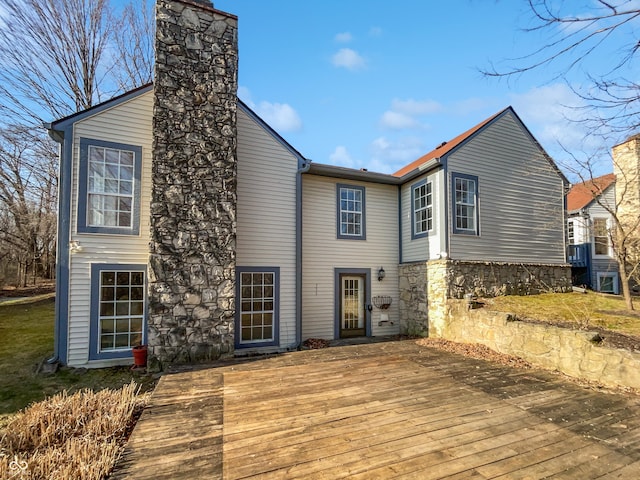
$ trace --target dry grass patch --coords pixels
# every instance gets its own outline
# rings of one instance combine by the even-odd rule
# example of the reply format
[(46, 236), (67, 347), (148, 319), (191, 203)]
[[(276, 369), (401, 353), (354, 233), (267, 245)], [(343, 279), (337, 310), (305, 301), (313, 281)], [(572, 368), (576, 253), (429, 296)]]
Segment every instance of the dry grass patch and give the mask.
[[(555, 293), (526, 296), (506, 296), (483, 300), (489, 308), (513, 314), (517, 317), (523, 319), (530, 319), (580, 328), (598, 327), (622, 334), (640, 337), (640, 311), (629, 312), (625, 310), (624, 300), (618, 296), (590, 292), (585, 294), (581, 293)], [(640, 303), (636, 298), (636, 305)]]
[(150, 394), (138, 394), (139, 388), (134, 382), (116, 390), (105, 389), (97, 392), (83, 390), (71, 395), (64, 392), (32, 405), (15, 416), (3, 430), (0, 440), (0, 479), (38, 479), (71, 478), (85, 480), (106, 478), (113, 468), (124, 447), (129, 434), (148, 399)]

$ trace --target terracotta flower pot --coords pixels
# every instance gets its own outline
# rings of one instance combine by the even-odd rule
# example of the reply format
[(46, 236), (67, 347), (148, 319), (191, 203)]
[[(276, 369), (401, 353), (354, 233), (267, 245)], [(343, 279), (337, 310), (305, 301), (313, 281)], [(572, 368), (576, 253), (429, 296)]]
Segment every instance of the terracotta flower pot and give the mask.
[(147, 359), (147, 346), (145, 345), (134, 346), (132, 350), (134, 361), (134, 367), (146, 367)]

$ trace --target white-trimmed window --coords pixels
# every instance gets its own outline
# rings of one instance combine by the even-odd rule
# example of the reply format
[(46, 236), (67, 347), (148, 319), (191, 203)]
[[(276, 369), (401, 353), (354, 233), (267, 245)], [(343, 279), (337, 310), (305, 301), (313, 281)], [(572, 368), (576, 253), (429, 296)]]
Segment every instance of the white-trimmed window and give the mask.
[(349, 239), (362, 240), (366, 239), (365, 224), (365, 187), (337, 184), (337, 237), (340, 239)]
[(618, 285), (618, 274), (611, 272), (597, 272), (597, 283), (598, 291), (605, 293), (619, 294)]
[(457, 234), (478, 235), (478, 210), (477, 206), (478, 198), (478, 178), (475, 176), (452, 173), (453, 199), (453, 214), (454, 218), (453, 233)]
[(101, 359), (130, 357), (132, 347), (145, 344), (146, 286), (146, 267), (138, 265), (98, 264), (92, 264), (91, 326), (90, 333), (91, 340), (90, 359)]
[(594, 252), (595, 255), (609, 255), (610, 249), (609, 235), (606, 218), (593, 218), (593, 230)]
[(572, 220), (568, 220), (567, 225), (567, 244), (570, 245), (574, 245), (575, 243), (575, 230), (574, 223)]
[(426, 236), (427, 233), (433, 229), (433, 201), (432, 182), (424, 181), (412, 186), (413, 223), (412, 226), (412, 238), (418, 238)]
[(255, 346), (278, 345), (278, 303), (279, 267), (238, 267), (238, 283), (239, 301), (236, 345), (241, 346)]
[(78, 232), (87, 233), (138, 234), (139, 228), (140, 179), (141, 161), (141, 148), (139, 147), (97, 140), (80, 139), (80, 170), (78, 194)]

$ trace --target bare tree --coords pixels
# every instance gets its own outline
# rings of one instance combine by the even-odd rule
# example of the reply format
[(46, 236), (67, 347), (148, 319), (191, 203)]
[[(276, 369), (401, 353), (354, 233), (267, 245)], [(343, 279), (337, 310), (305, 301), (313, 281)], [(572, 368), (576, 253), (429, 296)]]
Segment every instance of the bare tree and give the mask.
[(27, 277), (30, 272), (33, 278), (42, 277), (52, 278), (52, 265), (54, 257), (56, 226), (55, 206), (56, 192), (55, 175), (56, 161), (55, 157), (43, 156), (52, 150), (50, 145), (41, 145), (42, 137), (32, 135), (28, 130), (15, 128), (0, 130), (0, 213), (0, 258), (5, 262), (12, 262), (16, 267), (17, 284), (23, 286), (27, 284)]
[(4, 25), (0, 29), (0, 103), (3, 114), (21, 123), (40, 124), (44, 121), (63, 117), (77, 111), (90, 107), (101, 98), (101, 87), (108, 72), (104, 64), (106, 48), (113, 30), (114, 23), (108, 0), (5, 0), (1, 20)]
[[(540, 45), (519, 58), (513, 59), (503, 67), (493, 65), (482, 72), (489, 77), (514, 77), (536, 69), (544, 69), (550, 80), (564, 79), (576, 94), (585, 101), (580, 121), (586, 123), (589, 129), (611, 133), (633, 133), (640, 127), (640, 88), (636, 68), (637, 52), (640, 47), (636, 26), (640, 13), (637, 2), (626, 0), (595, 0), (588, 6), (571, 2), (558, 2), (550, 0), (526, 0), (532, 15), (532, 25), (523, 31), (532, 38), (531, 44)], [(584, 75), (588, 79), (579, 86), (573, 80), (575, 75)], [(570, 10), (581, 7), (580, 11)]]
[(40, 126), (45, 121), (51, 121), (91, 107), (105, 98), (150, 82), (153, 70), (153, 0), (133, 0), (116, 14), (110, 0), (1, 0), (0, 5), (0, 169), (0, 259), (18, 266), (19, 283), (26, 282), (26, 270), (47, 276), (51, 273), (55, 259), (56, 163), (57, 149)]
[(133, 87), (139, 86), (150, 83), (153, 79), (154, 61), (155, 15), (154, 2), (148, 0), (136, 1), (125, 6), (122, 13), (122, 19), (118, 26), (117, 30), (124, 33), (114, 36), (116, 50), (115, 55), (115, 66), (113, 75), (120, 90), (125, 91)]

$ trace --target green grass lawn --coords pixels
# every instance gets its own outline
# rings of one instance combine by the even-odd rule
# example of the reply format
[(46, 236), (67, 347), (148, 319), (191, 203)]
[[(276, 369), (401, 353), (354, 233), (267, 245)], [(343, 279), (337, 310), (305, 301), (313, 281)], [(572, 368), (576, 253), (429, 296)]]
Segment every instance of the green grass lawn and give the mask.
[(143, 390), (153, 389), (154, 381), (150, 376), (143, 376), (134, 373), (127, 367), (96, 369), (91, 370), (62, 368), (55, 374), (45, 375), (35, 373), (37, 366), (45, 359), (53, 356), (54, 314), (54, 299), (37, 297), (32, 301), (27, 301), (0, 303), (0, 426), (3, 419), (32, 403), (64, 390), (72, 392), (85, 388), (96, 390), (106, 388), (118, 388), (133, 381), (142, 385)]
[[(513, 296), (500, 297), (484, 300), (491, 308), (513, 314), (521, 318), (527, 318), (557, 323), (570, 323), (582, 328), (592, 326), (600, 327), (627, 335), (640, 336), (640, 311), (628, 312), (621, 296), (607, 295), (594, 292), (589, 292), (585, 294), (576, 292), (563, 294), (545, 294), (519, 297)], [(635, 298), (635, 307), (640, 309), (640, 299)]]

